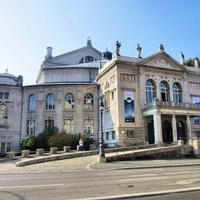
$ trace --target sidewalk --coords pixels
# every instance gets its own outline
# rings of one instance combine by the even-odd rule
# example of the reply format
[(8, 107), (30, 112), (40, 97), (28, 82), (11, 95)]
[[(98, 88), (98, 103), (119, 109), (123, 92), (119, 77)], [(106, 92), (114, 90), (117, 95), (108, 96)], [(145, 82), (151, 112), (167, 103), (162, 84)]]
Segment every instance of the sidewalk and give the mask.
[[(84, 156), (60, 160), (45, 162), (18, 167), (16, 165), (17, 162), (29, 159), (31, 158), (20, 158), (13, 160), (5, 160), (0, 162), (0, 174), (19, 173), (32, 173), (55, 172), (67, 172), (77, 170), (100, 170), (123, 169), (132, 169), (151, 168), (162, 167), (185, 166), (200, 166), (200, 159), (173, 159), (151, 160), (143, 160), (123, 161), (119, 161), (104, 163), (99, 163), (98, 164), (97, 159), (99, 155), (98, 154), (96, 155)], [(108, 156), (114, 153), (107, 153), (106, 156)], [(82, 153), (78, 152), (76, 153), (80, 154)]]

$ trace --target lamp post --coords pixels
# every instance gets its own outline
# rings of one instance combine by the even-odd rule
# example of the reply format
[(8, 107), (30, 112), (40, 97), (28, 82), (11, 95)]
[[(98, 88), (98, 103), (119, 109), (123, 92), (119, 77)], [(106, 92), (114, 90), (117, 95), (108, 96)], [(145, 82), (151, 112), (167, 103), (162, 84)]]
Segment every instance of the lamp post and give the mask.
[(101, 131), (99, 145), (99, 157), (98, 161), (101, 162), (106, 162), (105, 154), (104, 149), (103, 134), (103, 113), (104, 105), (102, 99), (101, 100), (99, 104), (100, 110), (100, 123)]

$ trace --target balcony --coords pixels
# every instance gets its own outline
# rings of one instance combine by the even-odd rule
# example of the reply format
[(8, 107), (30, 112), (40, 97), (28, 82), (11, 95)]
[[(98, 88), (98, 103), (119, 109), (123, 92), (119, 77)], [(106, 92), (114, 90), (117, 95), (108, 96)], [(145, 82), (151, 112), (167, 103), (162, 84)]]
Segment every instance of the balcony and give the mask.
[(187, 102), (182, 103), (172, 102), (166, 102), (160, 101), (157, 99), (154, 100), (154, 101), (150, 103), (146, 103), (143, 105), (142, 110), (145, 110), (153, 107), (166, 108), (175, 108), (179, 109), (177, 108), (188, 109), (200, 109), (200, 104), (196, 104)]

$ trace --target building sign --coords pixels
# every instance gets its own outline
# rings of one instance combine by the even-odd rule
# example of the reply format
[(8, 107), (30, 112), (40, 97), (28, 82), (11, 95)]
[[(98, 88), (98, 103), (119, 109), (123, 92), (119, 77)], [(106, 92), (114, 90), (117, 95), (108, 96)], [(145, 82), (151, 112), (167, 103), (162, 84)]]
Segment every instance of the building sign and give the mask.
[(124, 91), (124, 108), (125, 122), (135, 122), (135, 118), (134, 105), (134, 92), (130, 91)]

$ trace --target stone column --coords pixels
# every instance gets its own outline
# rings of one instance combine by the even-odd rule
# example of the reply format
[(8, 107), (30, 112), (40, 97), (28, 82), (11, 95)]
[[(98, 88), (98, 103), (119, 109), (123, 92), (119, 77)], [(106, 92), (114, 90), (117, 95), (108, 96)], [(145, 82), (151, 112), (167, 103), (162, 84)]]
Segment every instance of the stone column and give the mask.
[(162, 131), (161, 118), (161, 114), (157, 112), (157, 113), (153, 115), (154, 123), (154, 132), (155, 144), (158, 144), (163, 142)]
[(187, 128), (187, 142), (191, 137), (191, 120), (189, 115), (186, 116)]
[(173, 137), (173, 142), (177, 142), (177, 131), (176, 118), (175, 114), (173, 114), (172, 117), (172, 123)]

